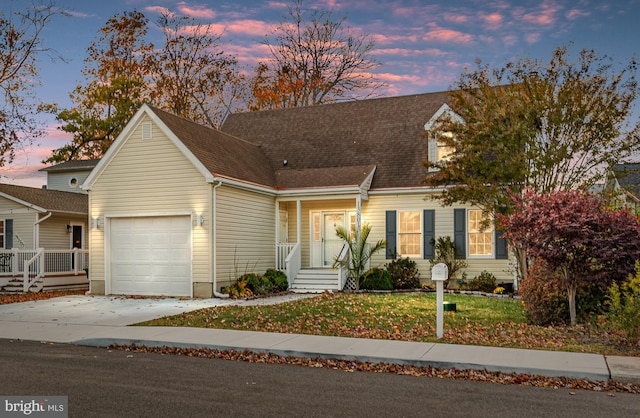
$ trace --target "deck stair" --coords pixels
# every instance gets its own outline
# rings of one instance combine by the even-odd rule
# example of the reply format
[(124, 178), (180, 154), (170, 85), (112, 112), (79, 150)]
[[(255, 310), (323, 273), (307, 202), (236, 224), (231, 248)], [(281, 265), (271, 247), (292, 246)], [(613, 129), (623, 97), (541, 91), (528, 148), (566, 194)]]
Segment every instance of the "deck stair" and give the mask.
[[(84, 272), (77, 275), (61, 274), (49, 274), (41, 278), (30, 286), (29, 291), (30, 292), (65, 290), (78, 290), (89, 289), (88, 278)], [(23, 277), (12, 277), (7, 280), (5, 285), (0, 286), (0, 293), (23, 293)]]

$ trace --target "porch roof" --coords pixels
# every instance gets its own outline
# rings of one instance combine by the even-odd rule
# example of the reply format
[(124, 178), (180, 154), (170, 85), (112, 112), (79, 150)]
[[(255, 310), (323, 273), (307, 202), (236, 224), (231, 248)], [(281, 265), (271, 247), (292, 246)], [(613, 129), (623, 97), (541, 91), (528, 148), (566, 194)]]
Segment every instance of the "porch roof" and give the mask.
[(366, 165), (364, 166), (352, 166), (302, 169), (294, 169), (290, 170), (284, 169), (276, 171), (276, 183), (278, 188), (289, 189), (336, 187), (360, 187), (371, 174), (376, 167), (375, 165)]
[(86, 194), (53, 190), (42, 189), (30, 187), (6, 184), (0, 183), (0, 194), (6, 198), (31, 208), (38, 211), (42, 211), (61, 212), (79, 214), (88, 214), (88, 197)]

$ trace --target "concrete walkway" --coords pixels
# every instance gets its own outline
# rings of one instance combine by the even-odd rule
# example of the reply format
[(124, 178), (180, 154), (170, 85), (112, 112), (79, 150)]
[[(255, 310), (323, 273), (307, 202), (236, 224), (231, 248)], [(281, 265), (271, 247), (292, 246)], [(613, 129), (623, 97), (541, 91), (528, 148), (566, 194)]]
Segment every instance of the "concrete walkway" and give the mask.
[(248, 350), (256, 352), (267, 352), (285, 356), (316, 357), (415, 365), (445, 368), (474, 369), (555, 377), (568, 377), (604, 381), (610, 378), (622, 382), (640, 384), (640, 357), (625, 357), (590, 354), (461, 345), (350, 338), (180, 327), (132, 327), (128, 325), (152, 319), (208, 307), (230, 305), (249, 305), (281, 303), (314, 295), (293, 294), (284, 296), (244, 301), (226, 299), (182, 300), (173, 298), (153, 299), (139, 299), (103, 296), (70, 296), (25, 303), (0, 305), (0, 338), (42, 341), (104, 347), (114, 344), (134, 344), (152, 347), (172, 346), (186, 348), (208, 348), (222, 350)]

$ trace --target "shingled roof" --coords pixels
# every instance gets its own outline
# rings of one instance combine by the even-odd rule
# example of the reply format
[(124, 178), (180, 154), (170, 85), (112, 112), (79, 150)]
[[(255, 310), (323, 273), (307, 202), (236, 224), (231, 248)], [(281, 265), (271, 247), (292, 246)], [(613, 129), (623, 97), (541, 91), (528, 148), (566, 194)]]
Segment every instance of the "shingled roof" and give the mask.
[(98, 159), (90, 159), (86, 160), (73, 160), (64, 162), (51, 166), (46, 167), (38, 170), (39, 171), (47, 172), (64, 171), (84, 169), (93, 169), (97, 165), (100, 160)]
[[(313, 176), (304, 170), (372, 166), (376, 167), (371, 189), (419, 187), (427, 171), (423, 164), (428, 154), (427, 140), (424, 136), (424, 125), (450, 97), (448, 92), (433, 93), (364, 100), (306, 107), (230, 114), (220, 130), (259, 146), (272, 167), (277, 167), (277, 180), (280, 187), (323, 187), (329, 177), (320, 174)], [(351, 172), (345, 169), (342, 178), (331, 177), (332, 184), (354, 184), (354, 179), (343, 178)]]
[(10, 198), (18, 199), (28, 206), (46, 210), (44, 211), (84, 214), (88, 214), (88, 196), (84, 194), (54, 190), (50, 190), (0, 183), (0, 192)]
[(245, 140), (230, 135), (221, 131), (206, 127), (151, 106), (149, 107), (211, 173), (215, 176), (220, 176), (258, 184), (270, 187), (275, 187), (275, 177), (273, 168), (259, 147)]

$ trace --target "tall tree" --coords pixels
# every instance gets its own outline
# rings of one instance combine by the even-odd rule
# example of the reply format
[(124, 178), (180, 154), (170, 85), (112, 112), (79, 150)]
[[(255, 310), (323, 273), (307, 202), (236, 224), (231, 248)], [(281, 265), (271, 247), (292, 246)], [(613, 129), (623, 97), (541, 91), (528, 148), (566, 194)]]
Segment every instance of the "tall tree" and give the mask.
[(530, 189), (526, 189), (522, 196), (514, 196), (513, 201), (516, 209), (512, 214), (505, 216), (499, 214), (498, 217), (506, 230), (505, 236), (510, 240), (526, 248), (534, 263), (541, 259), (552, 272), (557, 272), (563, 287), (567, 294), (572, 325), (576, 325), (576, 296), (577, 290), (590, 284), (598, 284), (605, 290), (615, 281), (622, 281), (635, 271), (635, 263), (640, 257), (640, 220), (627, 209), (615, 211), (606, 209), (604, 201), (594, 195), (581, 191), (555, 191), (538, 195)]
[[(479, 206), (489, 213), (509, 212), (512, 205), (509, 195), (521, 193), (527, 187), (540, 194), (556, 190), (585, 189), (603, 179), (609, 166), (630, 156), (640, 148), (640, 124), (629, 121), (638, 91), (635, 59), (616, 70), (609, 58), (599, 56), (592, 50), (581, 50), (576, 61), (571, 61), (566, 46), (554, 50), (548, 63), (531, 59), (509, 62), (501, 68), (491, 69), (479, 62), (476, 70), (463, 73), (455, 84), (451, 97), (451, 108), (463, 119), (443, 118), (426, 134), (451, 152), (444, 160), (426, 162), (427, 167), (436, 170), (425, 177), (426, 185), (443, 187), (439, 197), (444, 204), (463, 202)], [(526, 258), (521, 250), (515, 247), (522, 275), (526, 276)]]
[(289, 14), (264, 41), (270, 52), (270, 58), (258, 64), (255, 70), (255, 75), (251, 82), (252, 98), (249, 105), (252, 110), (307, 106), (363, 97), (369, 97), (385, 84), (376, 79), (371, 71), (381, 64), (371, 55), (375, 45), (371, 38), (366, 35), (358, 35), (350, 28), (344, 26), (345, 19), (333, 20), (330, 12), (318, 10), (308, 11), (302, 9), (302, 0), (298, 0), (289, 7)]
[(499, 211), (509, 204), (509, 194), (528, 188), (540, 193), (556, 190), (585, 189), (606, 177), (606, 170), (612, 163), (621, 161), (640, 149), (640, 124), (629, 120), (638, 91), (636, 79), (636, 61), (632, 60), (616, 73), (608, 57), (598, 57), (593, 50), (582, 50), (576, 62), (570, 62), (566, 46), (554, 50), (550, 61), (546, 64), (538, 60), (523, 59), (493, 70), (479, 63), (476, 71), (463, 73), (455, 84), (451, 96), (452, 108), (464, 120), (444, 119), (428, 133), (453, 151), (446, 161), (428, 161), (427, 166), (439, 170), (425, 178), (427, 185), (448, 186), (440, 196), (445, 204), (456, 202), (470, 202), (492, 211)]
[(152, 68), (153, 45), (146, 43), (144, 39), (148, 29), (148, 20), (141, 12), (133, 11), (111, 17), (101, 29), (99, 38), (90, 44), (82, 73), (88, 82), (84, 85), (78, 85), (70, 95), (74, 106), (70, 109), (63, 109), (56, 118), (64, 124), (60, 129), (73, 135), (71, 142), (56, 150), (45, 162), (57, 162), (74, 159), (89, 158), (100, 158), (106, 151), (141, 104), (150, 97), (148, 86), (148, 75)]
[(244, 79), (235, 58), (224, 54), (220, 46), (221, 35), (213, 33), (211, 27), (189, 17), (184, 16), (180, 17), (170, 12), (164, 12), (158, 20), (158, 24), (165, 36), (165, 45), (154, 57), (157, 71), (154, 76), (155, 88), (153, 94), (154, 102), (167, 111), (205, 125), (218, 128), (230, 112), (234, 110), (238, 102), (246, 99)]
[(55, 16), (66, 14), (50, 4), (32, 5), (32, 7), (7, 15), (0, 11), (0, 93), (4, 99), (0, 104), (0, 167), (13, 161), (16, 146), (22, 143), (28, 143), (35, 138), (43, 134), (42, 126), (35, 119), (36, 114), (44, 105), (37, 100), (35, 90), (39, 84), (37, 63), (36, 58), (43, 53), (50, 54), (50, 58), (62, 58), (51, 49), (43, 45), (42, 32)]

